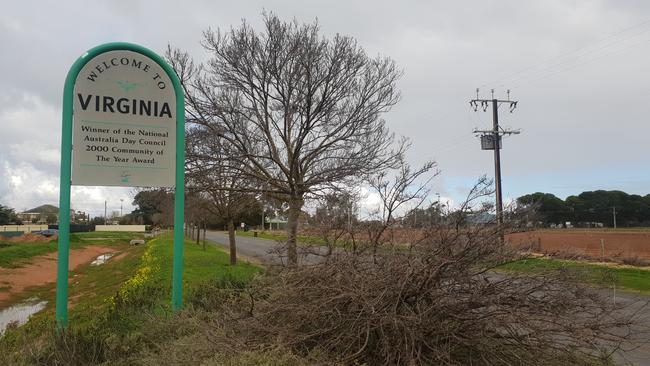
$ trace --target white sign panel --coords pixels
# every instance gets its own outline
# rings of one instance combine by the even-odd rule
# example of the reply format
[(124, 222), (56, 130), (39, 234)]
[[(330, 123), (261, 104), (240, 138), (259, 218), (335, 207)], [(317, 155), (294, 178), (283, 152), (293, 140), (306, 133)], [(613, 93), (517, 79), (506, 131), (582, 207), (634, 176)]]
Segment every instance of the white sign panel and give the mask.
[(173, 84), (165, 72), (155, 61), (137, 52), (121, 50), (102, 53), (87, 62), (78, 75), (74, 86), (73, 124), (72, 185), (174, 187), (176, 142), (176, 102)]

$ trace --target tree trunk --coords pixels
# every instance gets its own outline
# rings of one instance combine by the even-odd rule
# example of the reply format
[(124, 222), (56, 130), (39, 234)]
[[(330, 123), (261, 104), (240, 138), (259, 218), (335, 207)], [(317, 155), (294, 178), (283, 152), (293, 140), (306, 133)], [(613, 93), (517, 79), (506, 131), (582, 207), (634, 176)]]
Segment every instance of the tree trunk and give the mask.
[(298, 221), (301, 210), (304, 203), (302, 196), (298, 197), (291, 197), (289, 200), (288, 222), (287, 227), (287, 248), (288, 260), (289, 264), (293, 265), (297, 264), (298, 260), (297, 255), (297, 235)]
[(229, 245), (230, 247), (230, 263), (231, 265), (235, 265), (237, 261), (236, 247), (235, 232), (234, 221), (231, 219), (229, 219), (228, 224)]
[(196, 229), (197, 232), (196, 237), (196, 244), (199, 245), (200, 243), (199, 244), (200, 236), (200, 224), (197, 224)]
[(206, 236), (207, 226), (204, 222), (203, 227), (203, 241), (202, 239), (203, 249), (205, 252), (206, 248)]

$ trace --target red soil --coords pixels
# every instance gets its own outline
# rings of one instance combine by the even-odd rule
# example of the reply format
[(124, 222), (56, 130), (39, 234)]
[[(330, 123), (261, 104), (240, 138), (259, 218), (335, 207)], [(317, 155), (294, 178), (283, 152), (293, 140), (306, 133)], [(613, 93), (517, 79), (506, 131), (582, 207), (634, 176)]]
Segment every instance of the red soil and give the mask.
[[(11, 297), (22, 292), (29, 287), (40, 286), (56, 282), (57, 270), (57, 253), (56, 252), (34, 258), (31, 263), (21, 268), (9, 269), (0, 268), (0, 303), (0, 307), (9, 301)], [(81, 265), (86, 264), (92, 261), (101, 254), (114, 253), (118, 250), (113, 248), (94, 246), (90, 246), (85, 248), (72, 250), (70, 251), (69, 262), (69, 270), (72, 271)]]
[(613, 259), (632, 258), (650, 259), (650, 232), (622, 232), (600, 231), (567, 231), (559, 230), (555, 231), (542, 230), (510, 234), (506, 236), (506, 240), (512, 244), (524, 248), (529, 248), (534, 251), (546, 253), (561, 252), (573, 253), (596, 258), (609, 258)]

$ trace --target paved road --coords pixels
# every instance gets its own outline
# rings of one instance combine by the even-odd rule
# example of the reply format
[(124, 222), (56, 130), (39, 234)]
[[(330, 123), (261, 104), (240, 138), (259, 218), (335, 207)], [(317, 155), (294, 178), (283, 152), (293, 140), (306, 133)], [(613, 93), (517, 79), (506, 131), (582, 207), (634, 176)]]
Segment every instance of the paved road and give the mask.
[[(603, 293), (614, 301), (628, 305), (628, 309), (631, 313), (641, 309), (643, 313), (638, 326), (633, 331), (633, 341), (628, 344), (624, 345), (625, 353), (618, 353), (615, 357), (616, 361), (621, 365), (650, 366), (650, 307), (642, 308), (646, 302), (650, 301), (650, 297), (618, 292), (609, 292)], [(286, 259), (278, 249), (279, 245), (276, 241), (258, 238), (237, 236), (237, 253), (246, 259), (269, 264), (279, 264), (286, 263)], [(209, 231), (205, 234), (207, 240), (217, 245), (227, 248), (229, 247), (228, 234), (224, 232)], [(304, 251), (298, 255), (302, 263), (315, 263), (323, 257)], [(312, 251), (317, 249), (311, 247)]]
[[(237, 236), (236, 241), (238, 255), (246, 259), (268, 264), (281, 264), (286, 263), (286, 256), (282, 250), (281, 246), (277, 241), (265, 239), (242, 236)], [(300, 263), (306, 264), (315, 263), (323, 258), (318, 252), (324, 253), (325, 249), (321, 247), (313, 247), (307, 248), (299, 247), (298, 250)], [(229, 247), (229, 241), (227, 232), (217, 231), (206, 231), (206, 239), (211, 242), (228, 249)]]

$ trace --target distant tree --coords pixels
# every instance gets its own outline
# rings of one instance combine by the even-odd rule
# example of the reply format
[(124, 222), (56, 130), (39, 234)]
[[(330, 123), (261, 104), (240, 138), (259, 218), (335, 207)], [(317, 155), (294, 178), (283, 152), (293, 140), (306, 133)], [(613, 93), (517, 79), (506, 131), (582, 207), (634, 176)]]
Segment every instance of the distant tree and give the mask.
[(642, 226), (650, 226), (650, 194), (646, 195), (641, 198), (640, 221), (639, 225)]
[(133, 204), (137, 208), (130, 214), (133, 215), (135, 220), (147, 225), (153, 224), (153, 215), (157, 213), (160, 214), (157, 224), (164, 225), (170, 225), (173, 211), (173, 194), (164, 189), (158, 189), (154, 190), (145, 190), (139, 191), (134, 197)]
[(274, 13), (264, 15), (264, 32), (257, 32), (247, 23), (228, 31), (205, 31), (203, 44), (212, 57), (206, 64), (195, 67), (187, 53), (169, 50), (168, 57), (181, 80), (186, 94), (188, 122), (201, 125), (214, 136), (228, 141), (229, 155), (238, 162), (236, 167), (241, 175), (255, 182), (254, 188), (259, 192), (265, 191), (288, 203), (288, 232), (287, 250), (290, 263), (297, 263), (296, 237), (298, 221), (306, 197), (325, 191), (332, 184), (356, 177), (369, 175), (394, 164), (395, 158), (403, 151), (391, 151), (394, 140), (381, 116), (397, 103), (400, 96), (395, 84), (402, 74), (392, 59), (380, 57), (371, 58), (353, 38), (337, 35), (330, 39), (321, 37), (317, 23), (282, 22)]
[(578, 195), (569, 196), (563, 201), (551, 194), (538, 192), (520, 197), (516, 200), (519, 206), (527, 208), (535, 208), (540, 219), (544, 224), (559, 223), (569, 221), (576, 225), (589, 225), (593, 223), (600, 223), (611, 227), (614, 223), (614, 210), (616, 214), (617, 227), (650, 225), (650, 196), (631, 195), (621, 191), (596, 190), (583, 192)]
[(119, 218), (119, 224), (122, 225), (128, 225), (136, 223), (132, 214), (126, 214)]
[(12, 223), (15, 217), (15, 213), (14, 210), (6, 206), (0, 205), (0, 224), (2, 225), (10, 223)]
[(355, 231), (359, 226), (358, 214), (360, 195), (352, 189), (341, 188), (340, 190), (331, 192), (320, 197), (314, 214), (308, 218), (308, 223), (315, 234), (324, 241), (328, 249), (327, 255), (332, 254), (333, 250), (342, 240), (347, 239), (348, 242), (352, 242), (353, 235)]
[(398, 224), (397, 215), (399, 211), (409, 206), (413, 209), (420, 208), (427, 198), (429, 193), (429, 183), (439, 172), (435, 169), (434, 161), (425, 162), (422, 167), (414, 169), (404, 159), (400, 159), (398, 168), (391, 170), (385, 170), (370, 177), (368, 182), (371, 189), (379, 198), (379, 204), (375, 211), (371, 213), (372, 221), (365, 225), (365, 229), (374, 258), (379, 247), (389, 240), (384, 233), (392, 229)]
[(517, 204), (522, 208), (530, 208), (535, 210), (538, 215), (538, 219), (545, 225), (563, 223), (567, 221), (571, 221), (571, 211), (568, 205), (564, 201), (552, 194), (548, 193), (536, 192), (536, 193), (525, 195), (517, 198)]
[(198, 218), (194, 220), (200, 220), (207, 217), (206, 213), (210, 213), (222, 219), (227, 225), (229, 236), (230, 262), (233, 266), (237, 262), (235, 230), (235, 220), (241, 217), (246, 210), (254, 205), (256, 200), (252, 192), (252, 184), (249, 179), (239, 173), (238, 161), (231, 158), (225, 145), (229, 143), (225, 140), (218, 139), (209, 129), (202, 125), (195, 125), (189, 129), (187, 135), (186, 174), (188, 182), (188, 189), (194, 192), (191, 213)]
[(402, 218), (402, 225), (406, 227), (415, 228), (425, 228), (441, 221), (444, 213), (442, 205), (437, 201), (426, 206), (411, 208)]
[(614, 207), (618, 207), (618, 215), (617, 226), (626, 226), (629, 221), (637, 221), (632, 219), (630, 210), (627, 206), (629, 203), (629, 195), (624, 192), (618, 191), (610, 191), (599, 190), (595, 191), (585, 191), (576, 196), (568, 196), (566, 202), (574, 214), (575, 222), (579, 224), (596, 222), (603, 223), (607, 226), (613, 226), (613, 215)]
[(105, 220), (104, 219), (103, 217), (97, 216), (90, 220), (90, 224), (93, 225), (104, 225)]
[[(239, 216), (235, 221), (243, 222), (249, 225), (258, 227), (262, 230), (261, 224), (262, 216), (264, 205), (261, 199), (261, 195), (258, 194), (256, 199), (250, 202), (250, 205), (246, 206), (241, 212)], [(265, 214), (265, 221), (267, 216)]]
[(53, 224), (57, 223), (58, 220), (56, 215), (52, 214), (47, 214), (46, 219), (47, 224)]

